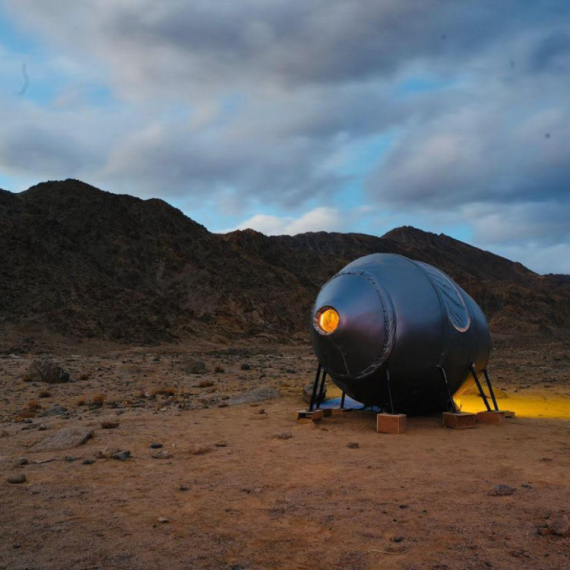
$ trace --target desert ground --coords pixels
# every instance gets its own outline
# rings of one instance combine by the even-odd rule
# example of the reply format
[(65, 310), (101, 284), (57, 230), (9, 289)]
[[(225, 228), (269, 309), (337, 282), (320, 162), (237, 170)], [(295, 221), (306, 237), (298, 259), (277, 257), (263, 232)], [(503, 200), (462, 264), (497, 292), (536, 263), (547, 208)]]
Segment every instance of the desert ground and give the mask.
[[(70, 372), (73, 382), (51, 385), (32, 380), (26, 373), (39, 353), (4, 351), (0, 360), (0, 569), (19, 570), (86, 569), (408, 569), (570, 569), (570, 348), (563, 342), (496, 340), (489, 372), (503, 395), (499, 406), (517, 413), (502, 426), (482, 425), (468, 431), (443, 428), (439, 416), (409, 418), (406, 435), (376, 434), (374, 412), (356, 411), (306, 424), (296, 423), (296, 411), (305, 407), (301, 388), (313, 380), (316, 361), (309, 346), (187, 344), (174, 346), (130, 348), (95, 342), (52, 347), (51, 354)], [(93, 436), (79, 446), (50, 451), (44, 440), (70, 428)], [(460, 397), (463, 410), (483, 410), (478, 396)], [(207, 372), (189, 373), (188, 358), (203, 360)], [(277, 396), (257, 402), (254, 397)]]

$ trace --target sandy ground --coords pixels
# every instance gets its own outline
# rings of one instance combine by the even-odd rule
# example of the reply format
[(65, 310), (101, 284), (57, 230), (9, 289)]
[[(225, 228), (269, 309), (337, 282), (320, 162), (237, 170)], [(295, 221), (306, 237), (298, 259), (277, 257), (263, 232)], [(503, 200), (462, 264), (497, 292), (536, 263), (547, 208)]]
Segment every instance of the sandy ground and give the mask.
[[(303, 407), (299, 388), (312, 379), (314, 360), (309, 348), (192, 347), (188, 348), (95, 350), (86, 347), (58, 354), (77, 381), (67, 385), (48, 385), (23, 381), (22, 376), (35, 354), (2, 355), (0, 365), (0, 569), (234, 569), (464, 569), (509, 568), (570, 569), (570, 537), (537, 534), (538, 529), (570, 513), (570, 353), (565, 345), (553, 343), (530, 350), (501, 344), (494, 353), (491, 369), (495, 382), (507, 396), (498, 403), (518, 414), (504, 426), (479, 425), (476, 429), (458, 431), (442, 428), (440, 416), (409, 418), (407, 434), (393, 436), (376, 434), (374, 413), (353, 412), (312, 424), (296, 424), (295, 411)], [(77, 448), (54, 452), (33, 452), (30, 447), (61, 428), (91, 427), (95, 437)], [(226, 406), (232, 396), (263, 384), (278, 388), (282, 397), (252, 405)], [(197, 376), (184, 373), (180, 362), (189, 351), (203, 358), (210, 372)], [(114, 448), (131, 451), (130, 459), (97, 458), (98, 452)], [(463, 410), (484, 409), (479, 397), (461, 397)], [(489, 494), (499, 483), (515, 488), (511, 496), (493, 496)], [(116, 429), (101, 429), (102, 419), (115, 418), (121, 423)], [(67, 414), (39, 417), (57, 405), (67, 408)], [(10, 485), (7, 478), (24, 473), (28, 481)], [(92, 405), (99, 393), (105, 397), (103, 406)], [(21, 456), (28, 460), (27, 465), (14, 465)], [(149, 448), (153, 442), (164, 445), (161, 450)], [(214, 366), (224, 367), (224, 372), (214, 373)], [(160, 450), (166, 458), (152, 458)]]

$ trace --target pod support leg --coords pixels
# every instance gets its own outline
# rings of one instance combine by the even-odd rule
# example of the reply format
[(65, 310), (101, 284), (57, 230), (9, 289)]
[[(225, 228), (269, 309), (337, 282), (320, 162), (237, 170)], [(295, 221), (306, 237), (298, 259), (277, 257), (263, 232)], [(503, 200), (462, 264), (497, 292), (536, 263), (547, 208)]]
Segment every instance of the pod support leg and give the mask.
[(319, 409), (322, 401), (324, 397), (325, 386), (326, 376), (327, 375), (326, 370), (323, 369), (319, 392), (317, 402), (316, 400), (317, 409)]
[(309, 407), (309, 411), (311, 412), (313, 411), (317, 395), (317, 391), (319, 386), (319, 382), (321, 374), (321, 371), (322, 367), (320, 362), (319, 361), (313, 387), (310, 403)]
[(483, 372), (485, 377), (488, 388), (492, 399), (495, 411), (499, 411), (499, 409), (491, 382), (487, 369), (485, 368)]
[(386, 382), (389, 399), (390, 405), (390, 413), (394, 415), (395, 411), (392, 396), (391, 387), (390, 376), (388, 367), (387, 362), (384, 363), (386, 378)]
[(343, 390), (341, 398), (340, 407), (342, 409), (344, 409), (345, 402), (345, 398), (346, 394)]
[[(492, 411), (488, 401), (481, 384), (479, 380), (473, 362), (470, 366), (470, 371), (474, 379), (480, 394), (488, 411)], [(494, 396), (493, 397), (496, 406), (496, 402)], [(490, 380), (489, 385), (490, 387)]]
[(442, 378), (447, 394), (448, 397), (451, 410), (452, 413), (457, 413), (457, 409), (450, 390), (447, 378), (447, 376), (443, 367), (442, 366), (438, 366), (441, 372)]

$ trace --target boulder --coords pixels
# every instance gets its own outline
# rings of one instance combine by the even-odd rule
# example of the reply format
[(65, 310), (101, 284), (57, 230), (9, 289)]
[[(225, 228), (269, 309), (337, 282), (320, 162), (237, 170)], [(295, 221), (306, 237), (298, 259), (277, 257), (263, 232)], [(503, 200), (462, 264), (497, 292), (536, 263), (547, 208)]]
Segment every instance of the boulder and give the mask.
[(190, 374), (206, 374), (207, 370), (205, 362), (199, 359), (188, 357), (181, 362), (181, 366), (185, 373)]
[(49, 384), (67, 383), (72, 381), (69, 372), (60, 366), (49, 357), (45, 356), (38, 360), (33, 361), (25, 374), (25, 378), (30, 381), (45, 382)]
[(232, 398), (227, 401), (229, 405), (236, 405), (254, 403), (276, 398), (280, 397), (279, 393), (276, 389), (269, 386), (262, 386), (240, 394)]
[[(303, 398), (306, 403), (310, 404), (311, 399), (313, 390), (313, 383), (309, 384), (308, 384), (303, 387)], [(323, 395), (319, 403), (322, 403), (325, 399), (326, 401), (327, 392), (327, 388), (325, 383), (325, 385)], [(317, 400), (318, 398), (318, 393), (317, 395)]]
[(77, 447), (83, 444), (93, 436), (92, 430), (85, 428), (64, 428), (48, 436), (31, 448), (31, 452), (56, 451), (60, 451)]

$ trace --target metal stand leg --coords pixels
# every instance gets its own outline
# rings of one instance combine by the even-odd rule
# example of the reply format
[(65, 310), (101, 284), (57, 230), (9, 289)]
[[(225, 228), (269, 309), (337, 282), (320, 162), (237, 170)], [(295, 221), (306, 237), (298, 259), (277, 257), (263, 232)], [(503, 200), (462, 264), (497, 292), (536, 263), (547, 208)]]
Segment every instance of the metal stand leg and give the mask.
[(470, 366), (470, 370), (473, 377), (475, 381), (480, 394), (484, 402), (487, 409), (487, 411), (491, 411), (491, 409), (490, 405), (479, 380), (476, 373), (475, 368), (473, 362)]
[(340, 407), (342, 410), (344, 407), (345, 401), (345, 397), (346, 395), (344, 391), (342, 393)]
[(441, 372), (443, 381), (445, 386), (449, 401), (452, 413), (457, 413), (457, 409), (451, 393), (447, 379), (447, 376), (443, 367), (442, 366), (438, 366)]
[(495, 410), (495, 411), (499, 411), (499, 409), (494, 392), (492, 386), (487, 370), (488, 369), (484, 369), (484, 374), (489, 391), (492, 399)]
[(319, 361), (316, 374), (313, 386), (312, 394), (309, 407), (309, 411), (313, 412), (313, 410), (317, 395), (317, 391), (319, 383), (319, 381), (321, 373), (321, 364)]
[(395, 413), (394, 407), (391, 390), (390, 377), (389, 371), (386, 361), (384, 364), (386, 376), (387, 387), (390, 404), (391, 414)]
[(317, 405), (317, 409), (319, 409), (322, 402), (324, 398), (325, 385), (326, 375), (327, 375), (326, 370), (323, 369), (323, 370), (319, 394), (316, 404)]

